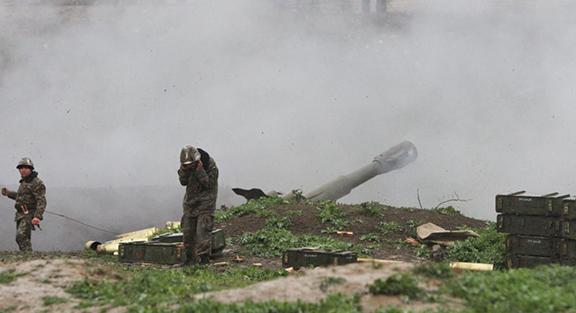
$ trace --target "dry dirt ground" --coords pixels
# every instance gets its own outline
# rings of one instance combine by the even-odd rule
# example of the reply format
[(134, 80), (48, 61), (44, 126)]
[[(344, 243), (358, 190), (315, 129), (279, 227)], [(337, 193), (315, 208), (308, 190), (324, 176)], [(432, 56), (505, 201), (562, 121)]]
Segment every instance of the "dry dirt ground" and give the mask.
[[(105, 278), (112, 280), (123, 274), (96, 263), (79, 259), (52, 259), (42, 254), (37, 254), (38, 259), (13, 262), (0, 262), (0, 273), (12, 272), (17, 277), (10, 283), (0, 283), (0, 312), (75, 312), (74, 307), (81, 301), (65, 292), (65, 288), (74, 282), (87, 278), (96, 280)], [(9, 252), (0, 252), (0, 257), (14, 254)], [(49, 304), (55, 299), (59, 299), (62, 303)], [(86, 312), (99, 311), (95, 308), (81, 311)]]

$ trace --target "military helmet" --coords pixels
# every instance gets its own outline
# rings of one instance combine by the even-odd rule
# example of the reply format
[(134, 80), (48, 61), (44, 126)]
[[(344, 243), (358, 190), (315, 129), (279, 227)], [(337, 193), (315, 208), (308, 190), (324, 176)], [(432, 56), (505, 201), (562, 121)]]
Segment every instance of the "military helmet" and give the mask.
[(18, 163), (17, 167), (18, 169), (22, 167), (28, 167), (32, 169), (34, 169), (34, 165), (31, 159), (27, 157), (23, 157)]
[(182, 149), (180, 156), (180, 163), (183, 164), (190, 164), (199, 160), (201, 156), (198, 150), (194, 147), (190, 145), (185, 145)]

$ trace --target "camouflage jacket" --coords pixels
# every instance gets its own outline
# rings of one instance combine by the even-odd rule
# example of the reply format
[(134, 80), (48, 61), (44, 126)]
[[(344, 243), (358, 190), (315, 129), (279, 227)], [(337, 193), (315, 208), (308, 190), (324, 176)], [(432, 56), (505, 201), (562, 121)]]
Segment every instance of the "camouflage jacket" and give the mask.
[(16, 211), (15, 222), (25, 217), (26, 215), (22, 209), (22, 205), (25, 204), (31, 217), (36, 217), (42, 220), (47, 203), (45, 195), (46, 191), (45, 185), (41, 179), (37, 177), (38, 173), (34, 171), (29, 175), (21, 179), (19, 188), (17, 192), (12, 191), (8, 193), (8, 197), (16, 201), (15, 205)]
[(179, 180), (182, 186), (186, 186), (186, 192), (183, 201), (183, 207), (184, 215), (191, 216), (196, 216), (202, 213), (214, 213), (216, 206), (216, 202), (218, 190), (218, 181), (219, 171), (214, 160), (202, 149), (198, 149), (201, 154), (201, 160), (203, 164), (202, 168), (197, 171), (193, 169), (185, 171), (180, 168), (178, 171)]

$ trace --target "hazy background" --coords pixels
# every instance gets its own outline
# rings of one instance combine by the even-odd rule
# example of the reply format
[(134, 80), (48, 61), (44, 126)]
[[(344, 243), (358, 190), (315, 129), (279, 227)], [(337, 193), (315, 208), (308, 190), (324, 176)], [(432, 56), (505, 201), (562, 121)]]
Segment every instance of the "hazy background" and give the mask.
[[(469, 202), (449, 202), (469, 217), (495, 220), (494, 195), (522, 190), (537, 194), (552, 192), (576, 193), (572, 171), (576, 162), (572, 154), (575, 146), (576, 6), (568, 1), (391, 1), (386, 17), (360, 15), (358, 2), (320, 2), (315, 6), (304, 6), (310, 2), (249, 0), (231, 1), (136, 2), (101, 1), (91, 6), (24, 5), (0, 0), (0, 185), (16, 190), (19, 174), (15, 167), (21, 157), (30, 156), (47, 187), (48, 211), (65, 214), (95, 226), (122, 233), (180, 219), (183, 190), (176, 176), (180, 149), (187, 144), (197, 145), (212, 154), (220, 169), (220, 194), (218, 205), (238, 205), (245, 201), (229, 191), (233, 187), (286, 191), (298, 188), (308, 191), (329, 180), (363, 166), (380, 153), (403, 140), (411, 140), (419, 150), (419, 159), (409, 167), (372, 179), (339, 201), (347, 203), (373, 201), (398, 206), (418, 207), (417, 189), (425, 209), (458, 195)], [(40, 250), (78, 250), (87, 240), (106, 240), (114, 237), (46, 213), (42, 232), (33, 233), (33, 248)], [(13, 200), (0, 198), (0, 250), (16, 250)]]

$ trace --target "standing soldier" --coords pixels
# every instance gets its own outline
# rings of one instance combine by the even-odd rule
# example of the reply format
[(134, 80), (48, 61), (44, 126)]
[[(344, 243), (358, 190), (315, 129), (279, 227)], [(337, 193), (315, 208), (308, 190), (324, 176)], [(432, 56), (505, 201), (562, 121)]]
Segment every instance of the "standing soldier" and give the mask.
[(34, 230), (34, 225), (39, 226), (40, 222), (43, 218), (43, 214), (47, 204), (45, 195), (46, 189), (42, 180), (38, 178), (38, 174), (34, 169), (34, 164), (30, 158), (24, 157), (19, 162), (17, 166), (21, 176), (20, 185), (17, 192), (11, 191), (4, 187), (1, 191), (2, 195), (6, 196), (15, 201), (16, 214), (15, 218), (17, 230), (16, 241), (19, 247), (20, 251), (27, 252), (32, 252), (31, 235), (31, 231)]
[(214, 217), (218, 188), (218, 181), (219, 171), (213, 158), (206, 152), (202, 149), (187, 145), (181, 150), (180, 159), (181, 166), (178, 171), (179, 180), (182, 186), (186, 186), (186, 192), (183, 201), (183, 216), (181, 222), (186, 260), (182, 265), (192, 265), (197, 263), (204, 264), (208, 264), (211, 253), (212, 232), (214, 225)]

